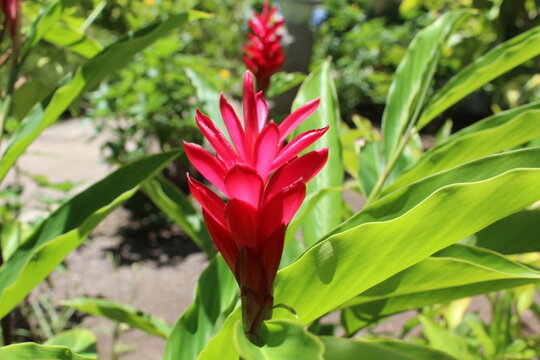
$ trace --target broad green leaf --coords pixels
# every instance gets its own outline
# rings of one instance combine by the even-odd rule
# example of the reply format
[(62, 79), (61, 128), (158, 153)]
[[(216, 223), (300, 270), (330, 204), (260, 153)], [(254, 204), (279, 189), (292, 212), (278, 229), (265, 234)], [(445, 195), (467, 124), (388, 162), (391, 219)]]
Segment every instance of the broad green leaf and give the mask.
[(309, 333), (303, 324), (289, 320), (271, 320), (264, 323), (261, 333), (261, 341), (263, 345), (254, 345), (246, 338), (241, 321), (237, 321), (234, 328), (234, 333), (233, 337), (234, 343), (242, 359), (249, 360), (263, 360), (284, 359), (307, 360), (323, 360), (323, 346), (320, 340), (314, 335)]
[(55, 91), (45, 100), (35, 105), (12, 136), (0, 159), (0, 181), (2, 180), (21, 154), (39, 135), (45, 128), (54, 123), (76, 98), (85, 90), (99, 83), (107, 76), (123, 68), (136, 54), (173, 30), (184, 24), (189, 20), (204, 17), (205, 13), (189, 12), (170, 16), (165, 20), (146, 27), (112, 44), (87, 62), (61, 83)]
[(164, 320), (155, 316), (145, 313), (134, 307), (129, 305), (98, 298), (78, 298), (72, 300), (64, 301), (63, 305), (68, 306), (89, 314), (99, 316), (118, 322), (124, 323), (132, 327), (163, 338), (167, 338), (171, 330), (169, 324)]
[(540, 207), (535, 209), (525, 210), (509, 216), (498, 221), (474, 235), (474, 239), (473, 243), (477, 246), (489, 249), (505, 254), (516, 254), (530, 252), (540, 252), (540, 231), (538, 231), (540, 223)]
[(286, 73), (288, 72), (276, 72), (272, 77), (270, 85), (268, 89), (265, 93), (265, 98), (269, 99), (278, 96), (295, 87), (301, 84), (305, 80), (306, 75), (300, 72)]
[(0, 359), (11, 360), (96, 360), (96, 357), (79, 355), (67, 348), (62, 346), (48, 346), (31, 343), (23, 343), (1, 347), (0, 348)]
[[(200, 360), (211, 360), (215, 359), (226, 360), (235, 360), (239, 359), (239, 354), (236, 348), (232, 343), (235, 329), (236, 323), (241, 320), (241, 310), (238, 306), (225, 320), (225, 321), (215, 336), (209, 340), (206, 347), (201, 352), (197, 359)], [(167, 358), (171, 360), (177, 360), (174, 358)]]
[(146, 157), (122, 167), (66, 202), (41, 223), (29, 237), (25, 239), (7, 261), (0, 268), (0, 318), (10, 311), (41, 281), (64, 260), (67, 255), (84, 241), (94, 227), (124, 201), (130, 197), (137, 191), (140, 184), (162, 169), (169, 163), (178, 157), (180, 150), (158, 154)]
[(199, 69), (195, 66), (189, 66), (184, 69), (192, 84), (196, 90), (197, 99), (201, 104), (203, 108), (203, 113), (211, 119), (224, 135), (228, 137), (228, 132), (222, 118), (220, 110), (220, 91), (210, 80), (207, 73), (205, 73), (203, 69)]
[(142, 184), (142, 189), (158, 207), (180, 226), (189, 237), (210, 257), (214, 256), (216, 251), (211, 239), (205, 226), (201, 215), (193, 206), (184, 193), (183, 193), (175, 186), (171, 182), (160, 176), (157, 177)]
[(97, 341), (95, 335), (91, 331), (84, 329), (73, 329), (64, 331), (47, 340), (43, 345), (54, 346), (64, 346), (68, 348), (72, 351), (81, 355), (97, 357), (96, 342)]
[[(325, 166), (317, 176), (308, 183), (307, 194), (315, 193), (323, 189), (342, 186), (344, 173), (342, 161), (341, 147), (339, 129), (340, 123), (339, 106), (336, 91), (331, 75), (331, 62), (326, 61), (315, 71), (308, 76), (301, 87), (293, 103), (292, 108), (296, 109), (319, 96), (321, 100), (318, 110), (307, 119), (295, 131), (293, 135), (297, 135), (308, 130), (329, 126), (328, 132), (309, 149), (318, 149), (327, 147), (329, 151), (328, 161)], [(306, 218), (302, 227), (302, 234), (305, 243), (308, 247), (341, 222), (341, 209), (343, 205), (342, 195), (338, 193), (330, 194), (320, 201), (318, 205)]]
[(35, 45), (37, 45), (44, 36), (52, 27), (58, 23), (64, 13), (64, 10), (77, 4), (79, 2), (75, 0), (54, 0), (47, 5), (41, 12), (32, 25), (28, 37), (24, 43), (22, 54), (25, 58)]
[(460, 360), (478, 360), (482, 358), (473, 353), (464, 337), (461, 337), (446, 329), (427, 318), (422, 316), (420, 319), (424, 329), (423, 333), (429, 341), (429, 346), (433, 348), (449, 354)]
[(339, 233), (368, 222), (383, 221), (388, 221), (396, 218), (411, 210), (423, 201), (431, 194), (438, 190), (454, 184), (476, 182), (483, 181), (516, 168), (536, 168), (540, 166), (540, 147), (518, 150), (489, 156), (437, 173), (400, 189), (380, 199), (377, 203), (367, 207), (344, 222), (334, 229), (328, 236)]
[(347, 333), (355, 333), (359, 328), (384, 317), (399, 312), (419, 308), (425, 306), (517, 286), (540, 282), (540, 272), (534, 270), (512, 261), (499, 254), (480, 248), (456, 244), (440, 251), (430, 257), (395, 275), (352, 299), (343, 305), (344, 309), (343, 316)]
[(540, 26), (536, 27), (513, 38), (499, 45), (475, 61), (457, 74), (440, 90), (436, 94), (425, 108), (418, 123), (417, 128), (421, 129), (426, 125), (434, 118), (455, 103), (491, 80), (536, 56), (540, 54)]
[(372, 191), (379, 177), (384, 170), (383, 143), (381, 142), (371, 142), (362, 147), (358, 157), (359, 167), (358, 179), (365, 195), (369, 195)]
[(73, 52), (86, 58), (91, 58), (98, 54), (102, 49), (101, 44), (97, 41), (90, 38), (83, 33), (64, 26), (56, 25), (47, 32), (44, 36), (45, 40), (57, 46), (65, 48)]
[(383, 191), (387, 194), (400, 187), (427, 176), (477, 158), (488, 155), (520, 145), (540, 136), (540, 104), (538, 102), (492, 116), (451, 136), (446, 142), (430, 150), (409, 170), (402, 175)]
[(353, 340), (349, 339), (323, 336), (321, 339), (325, 347), (324, 360), (371, 360), (375, 359), (380, 360), (458, 360), (447, 354), (428, 347), (406, 342), (387, 339)]
[[(335, 231), (330, 237), (314, 246), (295, 262), (278, 273), (275, 290), (275, 302), (286, 304), (294, 309), (303, 323), (308, 323), (341, 305), (355, 296), (436, 252), (478, 231), (496, 221), (523, 208), (540, 199), (540, 149), (533, 149), (529, 151), (515, 151), (503, 165), (514, 164), (509, 169), (493, 168), (492, 175), (482, 180), (475, 179), (470, 182), (443, 184), (425, 193), (434, 182), (422, 189), (422, 182), (406, 189), (397, 196), (384, 198), (370, 206), (347, 225)], [(476, 163), (475, 169), (487, 163), (487, 169), (494, 158), (485, 158)], [(474, 179), (478, 174), (468, 170), (464, 172)], [(313, 299), (325, 299), (320, 302)]]
[(415, 37), (409, 46), (406, 54), (397, 69), (388, 93), (382, 121), (382, 129), (384, 141), (384, 154), (388, 160), (395, 151), (407, 125), (417, 116), (425, 95), (430, 85), (442, 48), (456, 23), (465, 16), (465, 12), (450, 12), (441, 16), (429, 26), (420, 31)]
[[(205, 347), (209, 341), (222, 327), (225, 320), (236, 304), (238, 293), (237, 284), (235, 279), (221, 255), (217, 255), (210, 263), (201, 276), (197, 284), (194, 302), (178, 320), (168, 338), (163, 359), (167, 360), (188, 359), (197, 359), (200, 353)], [(222, 351), (215, 359), (226, 359)], [(228, 344), (233, 352), (234, 348), (231, 343), (232, 332)]]

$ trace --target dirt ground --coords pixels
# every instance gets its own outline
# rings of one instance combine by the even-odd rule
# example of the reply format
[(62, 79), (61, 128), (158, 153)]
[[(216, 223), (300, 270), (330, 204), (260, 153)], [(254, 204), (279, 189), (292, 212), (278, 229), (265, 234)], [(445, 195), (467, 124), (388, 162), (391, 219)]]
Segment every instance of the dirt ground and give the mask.
[[(146, 238), (135, 231), (127, 209), (119, 208), (95, 229), (86, 243), (68, 256), (65, 262), (67, 271), (55, 271), (51, 276), (52, 291), (43, 283), (33, 292), (32, 297), (49, 296), (54, 304), (59, 305), (61, 301), (82, 296), (100, 297), (129, 304), (151, 314), (164, 318), (172, 325), (192, 301), (196, 281), (206, 265), (205, 257), (177, 228), (165, 234), (154, 234)], [(113, 169), (101, 160), (99, 148), (105, 140), (103, 135), (96, 137), (91, 124), (76, 120), (70, 120), (55, 125), (46, 130), (21, 158), (19, 164), (19, 174), (45, 175), (50, 182), (72, 181), (81, 184), (72, 192), (77, 192), (103, 177)], [(100, 360), (112, 360), (113, 352), (119, 353), (118, 360), (152, 360), (161, 358), (165, 344), (164, 340), (133, 329), (124, 330), (113, 343), (115, 324), (105, 319), (85, 315), (81, 321), (81, 326), (94, 332), (97, 337)], [(38, 199), (44, 194), (54, 197), (59, 196), (58, 192), (41, 189), (25, 175), (20, 175), (24, 186), (23, 200), (32, 206), (21, 214), (24, 219), (31, 219), (44, 214), (43, 205)], [(377, 327), (379, 333), (396, 333), (414, 313), (401, 314)], [(484, 318), (488, 317), (490, 312), (485, 300), (477, 298), (473, 301), (472, 310), (479, 311)], [(540, 333), (540, 324), (533, 323), (533, 327)], [(12, 173), (6, 182), (15, 180)], [(357, 204), (360, 199), (352, 198)]]

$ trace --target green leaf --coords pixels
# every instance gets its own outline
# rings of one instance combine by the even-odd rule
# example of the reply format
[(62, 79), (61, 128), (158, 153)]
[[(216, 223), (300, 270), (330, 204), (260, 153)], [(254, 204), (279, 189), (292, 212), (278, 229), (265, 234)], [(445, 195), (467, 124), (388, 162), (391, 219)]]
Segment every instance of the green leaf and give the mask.
[[(201, 276), (197, 284), (194, 302), (178, 320), (168, 338), (163, 359), (167, 360), (186, 359), (197, 359), (200, 353), (205, 347), (209, 341), (219, 330), (237, 302), (238, 294), (237, 284), (235, 279), (221, 255), (217, 255), (210, 263)], [(213, 359), (226, 359), (224, 351)], [(234, 348), (230, 342), (230, 336), (228, 344), (232, 352)]]
[(355, 340), (324, 336), (320, 338), (326, 350), (325, 349), (324, 360), (371, 360), (375, 359), (380, 360), (458, 360), (447, 354), (421, 345), (406, 342), (386, 339)]
[(163, 338), (167, 338), (171, 330), (171, 328), (165, 320), (143, 312), (136, 308), (129, 305), (98, 298), (79, 298), (71, 300), (64, 301), (63, 305), (68, 306), (89, 314), (99, 316), (118, 322), (124, 323), (132, 327)]
[(45, 100), (35, 105), (12, 136), (0, 159), (0, 181), (2, 180), (24, 150), (35, 140), (44, 129), (55, 122), (59, 117), (83, 91), (99, 83), (107, 76), (120, 70), (131, 60), (133, 56), (190, 19), (203, 17), (205, 13), (193, 12), (172, 15), (164, 21), (153, 24), (138, 31), (112, 44), (87, 62), (61, 83), (55, 91)]
[(540, 103), (538, 102), (494, 115), (455, 134), (442, 144), (426, 152), (419, 162), (403, 174), (385, 189), (383, 193), (387, 194), (414, 181), (435, 173), (472, 160), (520, 145), (540, 136)]
[(0, 348), (0, 358), (7, 360), (96, 360), (96, 357), (79, 355), (73, 352), (69, 349), (61, 346), (48, 346), (31, 343), (23, 343), (1, 347)]
[(261, 330), (262, 346), (254, 345), (246, 338), (241, 321), (237, 321), (234, 328), (234, 333), (233, 337), (234, 343), (242, 359), (249, 360), (295, 359), (296, 360), (323, 360), (323, 346), (320, 340), (314, 335), (309, 333), (303, 324), (289, 320), (271, 320), (265, 322)]
[[(293, 103), (292, 109), (296, 109), (319, 96), (321, 100), (318, 110), (300, 125), (294, 132), (295, 136), (308, 130), (329, 126), (328, 132), (309, 149), (318, 149), (327, 147), (329, 151), (328, 160), (325, 166), (317, 176), (308, 183), (307, 194), (315, 193), (323, 189), (342, 186), (344, 174), (342, 159), (339, 129), (340, 123), (339, 106), (335, 87), (331, 77), (331, 62), (326, 61), (315, 71), (308, 76), (302, 85)], [(343, 205), (342, 195), (337, 193), (327, 195), (310, 214), (306, 215), (306, 219), (302, 227), (302, 233), (305, 243), (308, 247), (341, 222), (341, 209)]]
[(388, 93), (382, 121), (382, 129), (384, 141), (384, 153), (388, 160), (395, 151), (401, 137), (410, 121), (414, 120), (423, 104), (424, 97), (430, 85), (442, 48), (456, 23), (464, 17), (466, 13), (462, 12), (450, 12), (443, 15), (430, 25), (418, 33), (409, 46), (406, 54), (397, 69)]
[(185, 194), (181, 191), (169, 181), (161, 176), (158, 176), (142, 184), (142, 189), (157, 206), (181, 227), (184, 231), (210, 258), (214, 256), (216, 252), (215, 248), (206, 228), (201, 215), (193, 206)]
[[(486, 158), (442, 173), (394, 193), (376, 202), (338, 228), (328, 238), (314, 246), (295, 262), (278, 273), (274, 295), (276, 303), (283, 303), (293, 308), (303, 323), (308, 323), (341, 305), (353, 297), (434, 253), (478, 231), (496, 221), (527, 206), (540, 199), (540, 149), (529, 149)], [(461, 179), (457, 183), (453, 179)]]
[(203, 69), (199, 69), (195, 66), (185, 67), (186, 76), (188, 76), (196, 90), (197, 99), (201, 104), (205, 115), (209, 117), (225, 136), (228, 137), (228, 132), (222, 118), (220, 108), (220, 91), (210, 80), (207, 73), (205, 73)]
[(352, 299), (344, 305), (343, 317), (346, 330), (349, 334), (356, 332), (359, 328), (386, 316), (399, 312), (419, 308), (425, 306), (517, 286), (540, 282), (540, 272), (530, 269), (499, 254), (480, 248), (455, 244), (436, 253), (432, 256), (395, 275)]
[[(241, 311), (239, 306), (225, 319), (225, 321), (214, 337), (209, 340), (207, 345), (201, 352), (197, 359), (198, 360), (211, 360), (215, 359), (226, 360), (235, 360), (239, 359), (239, 354), (235, 346), (231, 344), (237, 321), (241, 321)], [(176, 360), (176, 358), (165, 358), (165, 359)]]
[(41, 12), (32, 25), (28, 37), (24, 43), (23, 52), (22, 50), (23, 57), (26, 57), (33, 47), (35, 47), (48, 31), (56, 24), (60, 21), (65, 9), (69, 8), (75, 5), (79, 2), (75, 0), (56, 0), (49, 3)]
[(426, 125), (434, 118), (455, 103), (491, 80), (536, 56), (540, 54), (540, 26), (536, 27), (513, 38), (499, 45), (481, 57), (477, 59), (470, 65), (457, 74), (440, 90), (436, 94), (425, 108), (416, 128), (421, 129)]
[(429, 346), (449, 354), (460, 360), (477, 360), (482, 358), (472, 353), (467, 343), (465, 338), (459, 336), (437, 324), (428, 318), (421, 316), (420, 319), (424, 329), (424, 334), (429, 342)]
[(540, 223), (540, 208), (525, 210), (509, 216), (498, 221), (474, 235), (474, 239), (473, 243), (477, 246), (489, 249), (505, 254), (516, 254), (530, 252), (540, 252), (540, 233), (537, 228)]
[(65, 48), (73, 52), (86, 58), (91, 58), (98, 54), (103, 49), (99, 42), (90, 38), (83, 33), (73, 29), (64, 26), (56, 25), (49, 30), (44, 36), (45, 40), (57, 46)]
[(293, 88), (301, 84), (305, 80), (306, 75), (300, 72), (286, 73), (288, 72), (276, 72), (272, 77), (270, 85), (268, 89), (265, 93), (265, 98), (270, 99), (280, 95)]
[(0, 319), (12, 309), (72, 251), (83, 242), (94, 227), (124, 201), (133, 195), (137, 190), (139, 184), (155, 174), (180, 155), (180, 150), (158, 154), (146, 157), (122, 167), (66, 202), (39, 225), (33, 233), (23, 241), (7, 261), (0, 268)]
[(81, 355), (97, 358), (96, 341), (97, 341), (95, 335), (91, 331), (84, 329), (73, 329), (71, 330), (64, 331), (47, 340), (43, 345), (54, 346), (64, 346), (68, 348), (72, 351)]

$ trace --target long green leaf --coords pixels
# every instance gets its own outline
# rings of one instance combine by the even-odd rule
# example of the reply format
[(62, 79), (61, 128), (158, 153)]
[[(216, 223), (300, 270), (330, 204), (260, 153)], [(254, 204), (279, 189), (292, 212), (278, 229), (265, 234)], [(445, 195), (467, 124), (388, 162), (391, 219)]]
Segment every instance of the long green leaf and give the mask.
[(456, 23), (465, 16), (465, 12), (449, 12), (440, 17), (432, 24), (419, 32), (411, 43), (404, 58), (398, 66), (388, 93), (385, 110), (383, 114), (382, 125), (382, 130), (384, 138), (384, 152), (387, 159), (391, 157), (398, 145), (399, 140), (408, 124), (417, 113), (422, 104), (426, 92), (430, 85), (439, 57), (442, 48)]
[[(327, 163), (323, 169), (308, 185), (307, 194), (315, 193), (323, 189), (342, 186), (344, 171), (342, 161), (342, 154), (339, 131), (340, 122), (339, 107), (336, 91), (331, 76), (331, 63), (327, 61), (318, 69), (308, 76), (301, 87), (293, 103), (293, 110), (320, 96), (321, 101), (318, 110), (300, 125), (293, 135), (297, 135), (307, 130), (329, 126), (329, 131), (310, 149), (328, 147), (329, 154)], [(341, 222), (341, 211), (343, 204), (342, 194), (338, 193), (330, 194), (320, 201), (317, 207), (306, 216), (302, 228), (302, 235), (307, 246), (312, 244)]]
[(453, 184), (462, 183), (480, 182), (516, 168), (536, 168), (540, 166), (540, 147), (520, 150), (485, 157), (430, 176), (400, 189), (381, 199), (375, 204), (364, 209), (341, 224), (328, 235), (336, 234), (368, 222), (390, 221), (399, 217), (411, 210), (431, 194), (440, 189)]
[(513, 38), (501, 44), (490, 51), (454, 76), (431, 100), (423, 112), (417, 126), (418, 130), (422, 128), (426, 125), (435, 117), (455, 103), (491, 80), (536, 56), (540, 54), (540, 26), (536, 27)]
[(472, 352), (465, 338), (459, 336), (437, 324), (431, 320), (425, 317), (419, 317), (424, 328), (424, 334), (427, 338), (430, 346), (438, 350), (443, 351), (454, 356), (460, 360), (478, 360), (482, 358)]
[(99, 316), (118, 322), (124, 323), (132, 327), (163, 338), (167, 338), (171, 330), (171, 328), (165, 320), (143, 312), (136, 308), (129, 305), (98, 298), (78, 298), (72, 300), (64, 301), (63, 305), (68, 306), (89, 314)]
[(107, 76), (121, 69), (132, 59), (134, 55), (150, 45), (163, 36), (192, 19), (204, 17), (205, 13), (189, 12), (170, 16), (164, 21), (156, 23), (140, 30), (112, 44), (86, 63), (65, 80), (58, 87), (49, 98), (35, 105), (14, 133), (0, 159), (0, 181), (2, 180), (21, 154), (39, 135), (44, 129), (55, 122), (59, 117), (82, 92), (100, 82)]
[(169, 163), (179, 156), (180, 150), (158, 154), (146, 157), (122, 167), (66, 202), (54, 212), (27, 238), (23, 242), (5, 263), (0, 268), (0, 318), (4, 316), (14, 307), (41, 281), (73, 250), (83, 242), (94, 227), (124, 201), (133, 195), (137, 190), (140, 184), (159, 171)]
[(57, 25), (49, 30), (44, 37), (45, 40), (53, 44), (67, 49), (86, 58), (91, 58), (98, 54), (102, 49), (101, 44), (97, 41), (76, 30), (63, 26)]
[(540, 222), (540, 208), (525, 210), (509, 216), (498, 221), (474, 235), (474, 239), (473, 243), (478, 246), (493, 250), (505, 254), (515, 254), (531, 252), (540, 252), (540, 232), (538, 229)]
[(216, 250), (205, 226), (201, 215), (183, 193), (168, 180), (160, 176), (146, 182), (142, 185), (142, 189), (158, 207), (177, 223), (192, 240), (210, 257), (215, 256)]
[(84, 329), (70, 329), (62, 332), (47, 340), (43, 345), (54, 346), (64, 346), (68, 348), (72, 351), (81, 355), (94, 357), (97, 358), (96, 339), (95, 335), (91, 331)]
[(242, 359), (249, 360), (263, 360), (284, 359), (307, 360), (323, 360), (323, 346), (320, 340), (314, 335), (309, 333), (303, 324), (289, 320), (271, 320), (265, 323), (261, 333), (263, 345), (254, 345), (245, 337), (243, 327), (241, 321), (236, 321), (233, 339)]
[(321, 339), (326, 350), (325, 349), (324, 360), (371, 360), (375, 359), (380, 360), (458, 360), (447, 354), (421, 345), (406, 342), (387, 339), (355, 340), (322, 336)]
[[(168, 338), (163, 359), (168, 360), (187, 359), (196, 359), (209, 341), (221, 327), (237, 301), (237, 286), (236, 281), (221, 255), (217, 255), (210, 263), (201, 276), (197, 284), (194, 302), (178, 320)], [(220, 353), (218, 357), (213, 358), (225, 359), (224, 354)], [(234, 349), (229, 340), (229, 348)]]
[(331, 236), (310, 249), (298, 260), (278, 273), (275, 290), (275, 302), (286, 304), (295, 309), (301, 322), (308, 323), (334, 309), (358, 294), (440, 250), (508, 215), (515, 212), (540, 199), (540, 157), (537, 150), (527, 152), (529, 162), (536, 165), (506, 169), (484, 180), (442, 186), (410, 208), (409, 200), (417, 198), (414, 187), (409, 188), (406, 196), (394, 198), (390, 203), (377, 202), (367, 209), (371, 214), (363, 218), (380, 217), (377, 221), (363, 223)]
[(510, 260), (499, 254), (479, 248), (462, 245), (453, 245), (436, 253), (432, 256), (395, 275), (352, 299), (344, 305), (343, 317), (347, 333), (354, 333), (361, 327), (388, 315), (425, 306), (503, 289), (527, 284), (540, 282), (540, 272), (528, 268)]
[(540, 137), (540, 102), (513, 109), (490, 117), (478, 123), (455, 134), (442, 144), (430, 150), (409, 170), (402, 175), (386, 188), (383, 193), (389, 193), (398, 188), (424, 177), (471, 160), (512, 148), (536, 138)]
[(66, 347), (58, 346), (48, 346), (31, 343), (23, 343), (19, 344), (11, 345), (3, 347), (0, 347), (0, 359), (11, 360), (96, 360), (96, 357), (86, 356), (76, 354)]
[(64, 10), (77, 4), (77, 0), (54, 0), (44, 7), (37, 18), (32, 25), (29, 33), (24, 45), (22, 54), (25, 58), (28, 54), (39, 42), (45, 35), (61, 18), (64, 12)]

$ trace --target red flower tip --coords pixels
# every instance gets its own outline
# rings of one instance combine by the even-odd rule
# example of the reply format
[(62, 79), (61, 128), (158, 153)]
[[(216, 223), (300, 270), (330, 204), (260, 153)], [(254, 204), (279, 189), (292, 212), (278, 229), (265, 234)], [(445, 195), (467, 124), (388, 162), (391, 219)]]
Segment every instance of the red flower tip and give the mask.
[(20, 19), (21, 0), (0, 0), (0, 8), (5, 16), (7, 26), (11, 34), (12, 38), (14, 38), (17, 31), (17, 29)]
[(277, 6), (270, 8), (270, 1), (265, 1), (262, 11), (260, 14), (254, 12), (254, 17), (248, 23), (252, 33), (248, 34), (248, 40), (244, 45), (244, 62), (247, 68), (253, 72), (257, 80), (257, 88), (263, 92), (267, 90), (270, 84), (271, 76), (283, 65), (284, 59), (284, 54), (280, 42), (282, 37), (276, 34), (284, 24), (284, 20), (276, 20), (275, 16), (278, 10)]
[(202, 206), (204, 219), (214, 243), (233, 272), (241, 289), (243, 315), (246, 332), (253, 339), (260, 324), (272, 307), (273, 284), (281, 257), (286, 228), (300, 206), (305, 196), (306, 183), (322, 169), (328, 157), (328, 149), (312, 150), (300, 156), (298, 155), (324, 135), (328, 127), (306, 131), (285, 144), (285, 139), (294, 131), (296, 127), (317, 109), (320, 99), (312, 100), (292, 113), (279, 125), (268, 119), (268, 108), (262, 93), (254, 91), (253, 75), (249, 70), (244, 75), (243, 118), (242, 122), (224, 96), (220, 95), (220, 108), (222, 117), (230, 137), (230, 143), (210, 119), (197, 110), (196, 123), (212, 148), (212, 153), (198, 145), (184, 142), (184, 149), (189, 160), (204, 177), (227, 197), (225, 201), (204, 185), (187, 175), (189, 186), (194, 197)]

